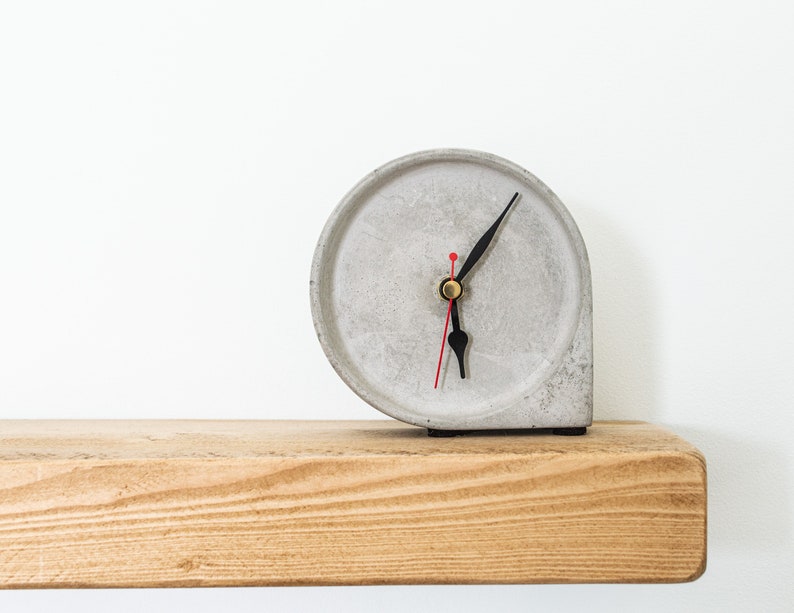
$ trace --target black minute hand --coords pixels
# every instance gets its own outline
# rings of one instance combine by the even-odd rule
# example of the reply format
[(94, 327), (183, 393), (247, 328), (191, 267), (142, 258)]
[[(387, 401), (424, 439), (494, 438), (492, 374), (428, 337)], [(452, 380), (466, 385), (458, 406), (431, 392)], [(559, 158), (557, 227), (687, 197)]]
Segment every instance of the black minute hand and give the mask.
[(501, 214), (475, 245), (460, 270), (456, 277), (456, 281), (461, 281), (482, 256), (484, 254), (493, 238), (500, 224), (519, 195), (517, 191)]

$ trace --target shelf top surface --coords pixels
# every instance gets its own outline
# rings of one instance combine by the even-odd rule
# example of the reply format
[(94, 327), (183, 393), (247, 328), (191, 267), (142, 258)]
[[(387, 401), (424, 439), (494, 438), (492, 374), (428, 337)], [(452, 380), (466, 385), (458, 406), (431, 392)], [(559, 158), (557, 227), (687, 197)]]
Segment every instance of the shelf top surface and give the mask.
[(391, 420), (348, 421), (272, 420), (247, 421), (239, 420), (2, 420), (0, 424), (0, 462), (30, 461), (168, 459), (315, 457), (339, 456), (348, 457), (405, 456), (550, 455), (573, 452), (580, 454), (652, 454), (681, 453), (701, 457), (697, 449), (676, 435), (660, 427), (643, 422), (621, 421), (595, 422), (583, 436), (558, 436), (546, 431), (507, 431), (479, 432), (448, 438), (429, 437), (426, 430)]

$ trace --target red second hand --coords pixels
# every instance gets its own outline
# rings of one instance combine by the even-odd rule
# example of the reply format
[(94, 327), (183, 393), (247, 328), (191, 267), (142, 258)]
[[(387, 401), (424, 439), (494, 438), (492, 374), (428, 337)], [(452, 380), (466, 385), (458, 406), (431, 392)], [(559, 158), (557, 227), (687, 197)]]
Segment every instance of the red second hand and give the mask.
[[(438, 383), (443, 357), (451, 311), (453, 299), (449, 299), (448, 308), (445, 322), (440, 353), (434, 385), (434, 389), (437, 389)], [(454, 252), (449, 253), (449, 258), (451, 261), (450, 281), (454, 281), (454, 272), (455, 262), (459, 256)]]

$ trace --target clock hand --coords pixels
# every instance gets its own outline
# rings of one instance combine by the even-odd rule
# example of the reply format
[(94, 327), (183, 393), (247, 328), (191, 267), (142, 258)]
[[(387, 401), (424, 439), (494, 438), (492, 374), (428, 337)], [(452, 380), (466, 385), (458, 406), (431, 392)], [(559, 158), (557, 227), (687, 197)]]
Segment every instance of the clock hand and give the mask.
[[(445, 344), (445, 340), (447, 336), (448, 327), (452, 310), (453, 310), (454, 298), (450, 298), (446, 317), (440, 352), (434, 386), (435, 390), (437, 387), (442, 363)], [(458, 257), (456, 253), (453, 252), (448, 255), (451, 262), (450, 282), (454, 280), (454, 270), (455, 262)], [(455, 318), (457, 320), (457, 309)], [(453, 321), (453, 326), (455, 325)]]
[(511, 199), (507, 206), (493, 224), (477, 242), (466, 260), (460, 270), (457, 279), (458, 282), (462, 281), (470, 270), (484, 254), (493, 238), (500, 224), (506, 215), (508, 211), (520, 194), (516, 192)]
[(451, 300), (451, 318), (453, 327), (453, 331), (449, 335), (447, 339), (458, 360), (460, 374), (461, 378), (465, 378), (465, 373), (464, 358), (466, 346), (468, 342), (468, 336), (460, 327), (457, 300)]

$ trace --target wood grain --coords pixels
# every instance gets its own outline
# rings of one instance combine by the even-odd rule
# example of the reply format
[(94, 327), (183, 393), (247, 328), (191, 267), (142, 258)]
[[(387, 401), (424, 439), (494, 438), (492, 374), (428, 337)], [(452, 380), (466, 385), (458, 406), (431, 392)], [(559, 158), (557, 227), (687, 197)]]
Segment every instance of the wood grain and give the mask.
[(467, 583), (674, 582), (695, 580), (704, 571), (706, 552), (706, 470), (703, 456), (684, 440), (656, 426), (637, 422), (597, 422), (583, 437), (560, 437), (545, 433), (471, 435), (445, 439), (429, 438), (423, 430), (391, 421), (0, 421), (0, 587), (214, 586)]

